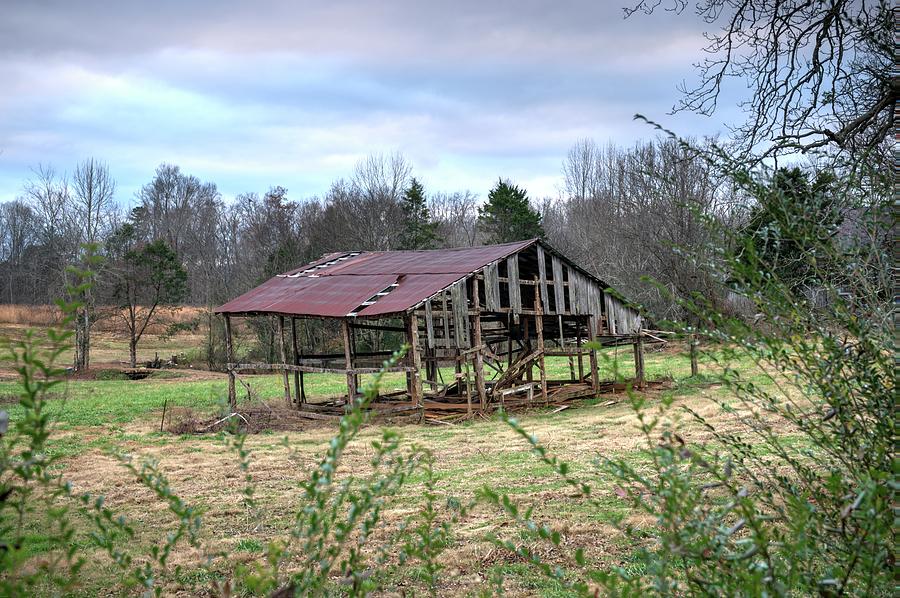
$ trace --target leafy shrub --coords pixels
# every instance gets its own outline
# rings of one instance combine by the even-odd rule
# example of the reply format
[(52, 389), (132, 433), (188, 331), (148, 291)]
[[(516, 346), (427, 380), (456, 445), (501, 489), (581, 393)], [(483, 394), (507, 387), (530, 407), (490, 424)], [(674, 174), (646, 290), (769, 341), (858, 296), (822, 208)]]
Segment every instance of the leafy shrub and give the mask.
[[(689, 408), (678, 409), (669, 398), (654, 406), (630, 392), (631, 404), (646, 442), (641, 461), (599, 457), (596, 479), (586, 482), (572, 478), (565, 460), (553, 456), (514, 419), (504, 415), (508, 424), (525, 438), (534, 454), (571, 485), (579, 499), (603, 508), (597, 494), (615, 494), (636, 513), (648, 515), (654, 524), (638, 526), (620, 520), (619, 527), (636, 548), (631, 566), (602, 570), (588, 564), (580, 550), (571, 555), (567, 567), (547, 565), (526, 545), (501, 538), (493, 539), (579, 594), (592, 595), (600, 587), (609, 594), (720, 595), (887, 595), (893, 592), (894, 530), (894, 367), (888, 246), (890, 183), (870, 173), (864, 186), (857, 178), (847, 178), (840, 198), (844, 212), (856, 217), (853, 235), (839, 237), (764, 174), (750, 176), (719, 156), (714, 159), (764, 209), (777, 215), (778, 225), (766, 228), (766, 244), (742, 230), (724, 229), (709, 221), (721, 243), (713, 263), (698, 264), (752, 303), (756, 316), (750, 320), (726, 316), (699, 296), (683, 303), (704, 336), (719, 343), (720, 369), (715, 378), (727, 391), (727, 398), (712, 398), (737, 427), (717, 427)], [(481, 495), (539, 538), (560, 546), (561, 535), (507, 497), (488, 488)], [(758, 369), (750, 378), (728, 367), (733, 359), (750, 359)], [(784, 255), (777, 248), (788, 248), (792, 264), (784, 278)], [(687, 411), (690, 424), (676, 424), (678, 411)]]

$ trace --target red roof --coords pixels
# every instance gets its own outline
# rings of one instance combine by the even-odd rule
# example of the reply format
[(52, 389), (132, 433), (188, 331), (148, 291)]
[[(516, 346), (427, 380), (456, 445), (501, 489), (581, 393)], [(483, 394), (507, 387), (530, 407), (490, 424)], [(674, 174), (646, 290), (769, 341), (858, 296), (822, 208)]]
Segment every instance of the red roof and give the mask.
[[(457, 281), (493, 262), (515, 253), (537, 241), (533, 240), (479, 247), (433, 250), (335, 253), (327, 255), (315, 262), (274, 277), (261, 285), (217, 308), (216, 313), (270, 313), (316, 317), (375, 316), (404, 312)], [(374, 299), (370, 305), (362, 304)]]

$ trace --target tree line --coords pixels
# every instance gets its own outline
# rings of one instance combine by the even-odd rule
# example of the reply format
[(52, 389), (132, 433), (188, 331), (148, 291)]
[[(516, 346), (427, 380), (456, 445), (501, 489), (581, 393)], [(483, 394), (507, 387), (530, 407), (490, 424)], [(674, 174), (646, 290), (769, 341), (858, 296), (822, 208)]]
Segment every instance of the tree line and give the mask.
[[(119, 317), (130, 333), (131, 361), (135, 363), (136, 344), (161, 305), (186, 303), (207, 308), (208, 354), (214, 353), (216, 323), (211, 309), (272, 276), (336, 251), (363, 250), (428, 249), (506, 242), (541, 237), (658, 318), (683, 319), (679, 300), (699, 293), (720, 306), (729, 306), (728, 286), (704, 274), (682, 252), (708, 252), (713, 245), (705, 218), (740, 227), (753, 219), (752, 204), (700, 157), (697, 148), (714, 148), (712, 139), (683, 143), (662, 137), (626, 148), (585, 139), (573, 145), (561, 166), (562, 192), (559, 198), (534, 198), (512, 181), (499, 179), (483, 201), (473, 191), (430, 192), (402, 154), (372, 155), (360, 161), (348, 177), (335, 180), (324, 197), (294, 199), (283, 186), (274, 186), (262, 193), (245, 192), (226, 202), (213, 182), (203, 181), (172, 164), (161, 164), (135, 195), (135, 207), (125, 210), (108, 166), (94, 158), (83, 161), (67, 177), (49, 167), (38, 167), (18, 198), (0, 205), (0, 298), (7, 303), (44, 304), (65, 296), (79, 270), (90, 270), (93, 283), (78, 298), (85, 306), (78, 318), (76, 368), (89, 367), (90, 328), (99, 317)], [(794, 176), (805, 181), (816, 174), (798, 171)]]

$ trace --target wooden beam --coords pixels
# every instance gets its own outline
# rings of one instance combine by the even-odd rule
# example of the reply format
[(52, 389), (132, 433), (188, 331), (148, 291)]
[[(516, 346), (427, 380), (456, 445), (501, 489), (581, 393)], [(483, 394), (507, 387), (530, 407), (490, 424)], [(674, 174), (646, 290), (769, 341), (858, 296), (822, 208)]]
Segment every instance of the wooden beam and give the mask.
[(542, 245), (537, 245), (538, 266), (541, 302), (542, 302), (542, 308), (545, 313), (552, 313), (549, 309), (549, 298), (547, 282), (546, 257)]
[[(231, 320), (229, 315), (224, 314), (225, 334), (226, 363), (230, 364), (234, 359)], [(228, 400), (229, 406), (232, 412), (236, 412), (236, 401), (235, 372), (231, 368), (227, 368), (228, 374)]]
[[(599, 392), (599, 376), (597, 360), (597, 352), (595, 348), (592, 348), (590, 352), (590, 362), (591, 384), (592, 389), (595, 395)], [(589, 340), (593, 342), (596, 338), (595, 331), (589, 329)]]
[[(294, 369), (294, 380), (295, 396), (298, 407), (306, 401), (304, 382), (303, 378), (304, 373)], [(291, 333), (294, 365), (300, 365), (300, 355), (296, 325), (296, 318), (291, 317)]]
[(474, 353), (474, 368), (476, 387), (482, 411), (487, 407), (487, 401), (486, 388), (484, 374), (484, 359), (482, 341), (482, 333), (480, 309), (479, 288), (479, 282), (477, 278), (473, 278), (472, 298), (475, 314), (473, 317), (473, 345), (480, 348)]
[(435, 344), (433, 320), (432, 301), (429, 299), (425, 301), (424, 308), (424, 314), (426, 329), (426, 348), (434, 348)]
[(348, 396), (348, 403), (353, 401), (357, 392), (356, 377), (351, 371), (353, 369), (351, 349), (350, 329), (349, 324), (347, 319), (342, 319), (341, 323), (346, 369)]
[(500, 278), (498, 272), (498, 264), (495, 262), (485, 267), (483, 276), (485, 283), (485, 289), (486, 309), (489, 311), (501, 311), (501, 304), (499, 286)]
[(563, 281), (563, 264), (557, 256), (552, 256), (553, 284), (554, 288), (556, 312), (561, 314), (566, 312)]
[(578, 367), (578, 379), (583, 381), (584, 375), (584, 369), (583, 358), (581, 354), (581, 349), (583, 341), (583, 337), (581, 327), (582, 326), (578, 325), (577, 330), (577, 338), (576, 345), (579, 352), (577, 357)]
[(507, 271), (508, 285), (509, 305), (512, 312), (522, 312), (521, 291), (519, 279), (518, 254), (513, 254), (507, 258)]
[(441, 293), (442, 308), (443, 310), (442, 316), (443, 338), (443, 347), (451, 348), (449, 327), (448, 308), (447, 295), (449, 294), (445, 291)]
[(410, 346), (408, 357), (408, 365), (412, 368), (408, 377), (409, 381), (408, 388), (411, 400), (416, 405), (421, 407), (423, 399), (423, 390), (421, 376), (421, 356), (419, 343), (418, 324), (418, 320), (415, 313), (411, 313), (406, 317), (407, 341)]
[(535, 317), (535, 330), (537, 338), (537, 350), (539, 353), (538, 361), (540, 370), (541, 390), (542, 399), (545, 404), (548, 404), (547, 383), (546, 368), (544, 351), (545, 349), (544, 345), (542, 304), (540, 290), (540, 286), (535, 286), (535, 310), (537, 314)]
[[(285, 323), (284, 316), (278, 316), (279, 347), (281, 360), (281, 364), (287, 364), (287, 361), (285, 345)], [(288, 370), (286, 369), (282, 369), (282, 374), (284, 390), (284, 397), (288, 407), (292, 406), (291, 394)]]
[(638, 388), (643, 388), (645, 384), (644, 363), (643, 340), (641, 335), (637, 334), (634, 338), (633, 346), (634, 350), (635, 376), (635, 383)]
[(308, 373), (319, 373), (350, 374), (357, 375), (378, 373), (382, 371), (387, 372), (410, 372), (414, 368), (407, 366), (397, 366), (389, 368), (373, 367), (339, 368), (331, 368), (303, 365), (281, 364), (264, 363), (260, 362), (256, 363), (231, 363), (227, 364), (227, 368), (237, 372), (251, 370), (277, 370), (298, 371)]
[(357, 323), (351, 323), (350, 325), (351, 329), (358, 330), (388, 331), (397, 332), (403, 332), (406, 330), (402, 327), (398, 326), (381, 325)]

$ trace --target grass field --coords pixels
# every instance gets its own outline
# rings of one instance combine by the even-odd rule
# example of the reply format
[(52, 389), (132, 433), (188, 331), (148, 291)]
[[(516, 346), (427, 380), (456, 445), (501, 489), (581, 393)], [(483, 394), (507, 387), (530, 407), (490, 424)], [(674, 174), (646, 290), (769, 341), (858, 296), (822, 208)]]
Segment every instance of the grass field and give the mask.
[[(220, 410), (226, 391), (226, 377), (216, 373), (163, 370), (158, 376), (138, 381), (107, 379), (69, 381), (49, 408), (56, 423), (49, 449), (61, 457), (60, 468), (76, 490), (105, 495), (107, 503), (133, 521), (138, 534), (133, 547), (158, 542), (173, 524), (151, 493), (129, 478), (110, 452), (122, 451), (158, 461), (179, 496), (205, 509), (202, 533), (204, 550), (180, 546), (161, 582), (167, 595), (209, 595), (212, 578), (228, 579), (230, 572), (224, 563), (214, 561), (210, 570), (200, 567), (208, 551), (230, 549), (242, 563), (264, 558), (265, 544), (281, 537), (298, 505), (298, 485), (322, 455), (334, 431), (333, 424), (313, 422), (302, 430), (259, 433), (247, 439), (262, 518), (251, 517), (241, 502), (242, 479), (234, 454), (226, 448), (222, 434), (180, 436), (159, 430), (163, 404), (176, 416), (212, 417)], [(494, 418), (483, 418), (452, 426), (403, 425), (398, 428), (405, 440), (430, 448), (435, 454), (440, 493), (467, 501), (485, 484), (513, 494), (525, 503), (535, 505), (537, 517), (563, 532), (568, 545), (586, 547), (588, 558), (601, 568), (631, 565), (634, 548), (625, 543), (610, 522), (629, 513), (610, 487), (598, 486), (605, 509), (599, 511), (571, 498), (561, 481), (531, 455), (522, 440)], [(621, 393), (584, 401), (556, 414), (539, 408), (523, 414), (520, 421), (551, 449), (572, 461), (576, 474), (590, 477), (597, 454), (640, 460), (643, 445), (629, 403)], [(476, 593), (495, 572), (503, 572), (508, 595), (560, 595), (560, 589), (520, 561), (492, 547), (484, 536), (491, 530), (516, 534), (504, 517), (486, 505), (479, 506), (454, 529), (453, 543), (441, 558), (446, 565), (440, 594), (467, 595)], [(671, 377), (669, 388), (647, 392), (651, 407), (667, 395), (725, 427), (737, 416), (721, 414), (709, 398), (720, 390), (690, 376), (689, 358), (678, 346), (645, 356), (648, 378)], [(370, 425), (349, 449), (342, 466), (356, 476), (370, 469), (371, 442), (380, 436), (380, 425)], [(79, 595), (119, 594), (118, 572), (111, 566), (89, 567)], [(422, 591), (415, 567), (393, 569), (382, 582), (388, 595)], [(413, 510), (422, 491), (421, 480), (412, 480), (386, 512), (388, 522), (398, 522)], [(316, 397), (341, 394), (345, 381), (340, 375), (308, 375), (307, 392)], [(282, 391), (280, 376), (250, 376), (249, 380), (261, 398), (278, 401)], [(0, 395), (14, 422), (20, 411), (13, 398), (17, 391), (14, 380), (0, 381)], [(37, 563), (48, 547), (37, 523), (28, 540)], [(627, 376), (632, 370), (631, 351), (605, 352), (606, 358), (614, 358)], [(549, 361), (550, 376), (562, 376), (569, 368), (563, 359)], [(689, 441), (703, 440), (706, 432), (688, 425)], [(403, 385), (398, 374), (385, 378), (385, 388)], [(701, 371), (714, 367), (708, 355), (701, 360)], [(751, 373), (750, 364), (730, 364)], [(558, 556), (549, 551), (545, 556), (552, 561)], [(105, 562), (105, 555), (97, 553), (97, 562)]]

